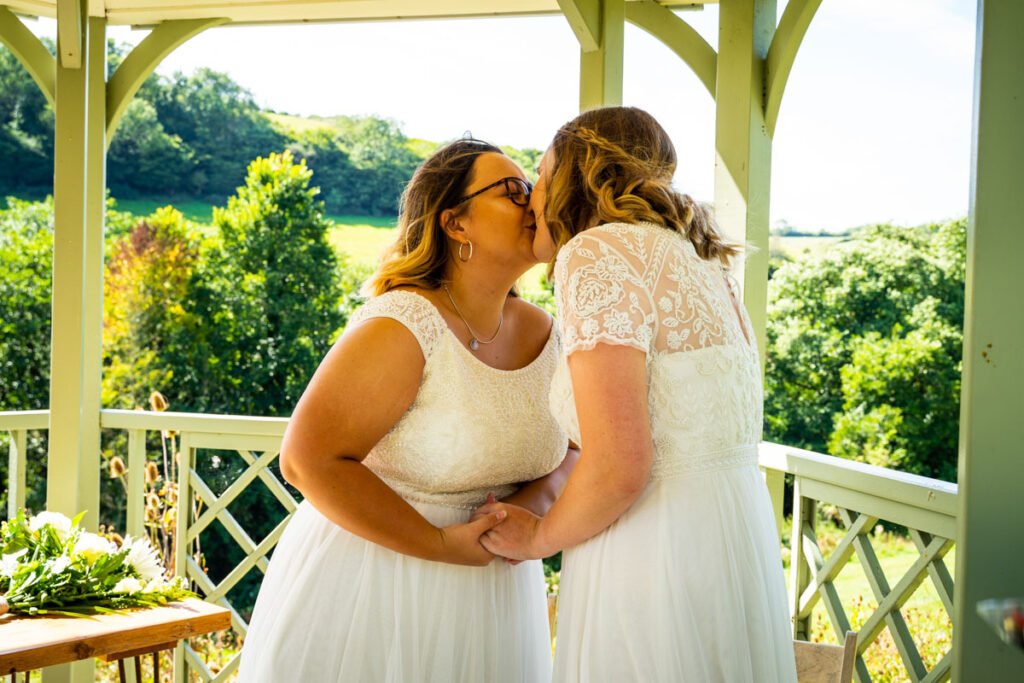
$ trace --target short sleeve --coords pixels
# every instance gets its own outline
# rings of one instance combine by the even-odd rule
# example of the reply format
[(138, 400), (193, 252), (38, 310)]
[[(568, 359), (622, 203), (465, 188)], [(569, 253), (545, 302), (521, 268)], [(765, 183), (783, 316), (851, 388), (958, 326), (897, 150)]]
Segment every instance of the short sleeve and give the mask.
[(637, 267), (637, 260), (629, 256), (627, 246), (603, 226), (577, 235), (561, 249), (555, 267), (555, 287), (562, 346), (566, 356), (578, 350), (588, 350), (600, 343), (634, 347), (648, 354), (654, 334), (655, 316), (649, 292)]
[(412, 332), (420, 346), (425, 358), (429, 358), (435, 346), (445, 330), (446, 324), (433, 304), (424, 297), (405, 291), (395, 290), (384, 293), (369, 300), (352, 315), (348, 324), (353, 325), (368, 319), (377, 318), (389, 318), (395, 320)]

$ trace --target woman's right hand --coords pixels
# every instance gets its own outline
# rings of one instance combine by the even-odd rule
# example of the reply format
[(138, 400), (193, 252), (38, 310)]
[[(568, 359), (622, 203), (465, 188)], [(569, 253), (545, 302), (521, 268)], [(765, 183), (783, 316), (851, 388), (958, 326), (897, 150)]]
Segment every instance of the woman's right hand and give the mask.
[(475, 566), (487, 566), (496, 557), (481, 545), (480, 540), (483, 534), (497, 526), (507, 517), (507, 511), (499, 510), (478, 517), (468, 522), (449, 526), (437, 529), (441, 537), (442, 549), (441, 559), (447, 563)]

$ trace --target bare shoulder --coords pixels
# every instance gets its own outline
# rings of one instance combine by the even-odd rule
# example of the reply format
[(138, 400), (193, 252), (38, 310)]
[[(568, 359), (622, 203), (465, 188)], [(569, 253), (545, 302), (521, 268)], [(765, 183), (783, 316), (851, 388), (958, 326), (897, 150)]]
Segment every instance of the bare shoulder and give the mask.
[(514, 314), (517, 322), (517, 327), (522, 335), (530, 342), (544, 344), (550, 335), (554, 321), (551, 315), (542, 308), (519, 297), (510, 297), (508, 301), (509, 311)]

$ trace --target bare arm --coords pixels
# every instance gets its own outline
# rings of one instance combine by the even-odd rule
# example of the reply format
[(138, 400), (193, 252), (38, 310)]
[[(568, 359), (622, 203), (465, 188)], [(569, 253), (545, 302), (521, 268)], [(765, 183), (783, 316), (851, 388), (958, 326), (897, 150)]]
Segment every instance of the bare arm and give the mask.
[(556, 469), (544, 476), (529, 482), (520, 487), (517, 491), (503, 499), (502, 502), (513, 504), (528, 510), (537, 516), (544, 516), (566, 486), (570, 475), (579, 458), (579, 449), (571, 442), (563, 461)]
[(437, 529), (361, 462), (375, 444), (393, 427), (416, 398), (425, 362), (413, 334), (398, 322), (383, 318), (369, 320), (346, 332), (322, 361), (295, 409), (284, 436), (281, 455), (282, 474), (328, 519), (363, 538), (401, 553), (425, 559), (460, 564), (485, 565), (493, 558), (478, 542), (479, 535), (505, 517), (494, 513), (470, 523)]
[(515, 559), (546, 557), (563, 548), (578, 544), (605, 529), (623, 514), (641, 494), (649, 478), (653, 454), (648, 412), (646, 358), (642, 351), (629, 347), (598, 344), (593, 350), (575, 352), (569, 358), (583, 447), (580, 457), (562, 493), (542, 519), (514, 507), (497, 505), (494, 509), (506, 509), (510, 515), (506, 522), (487, 533), (483, 541), (485, 547), (496, 554)]

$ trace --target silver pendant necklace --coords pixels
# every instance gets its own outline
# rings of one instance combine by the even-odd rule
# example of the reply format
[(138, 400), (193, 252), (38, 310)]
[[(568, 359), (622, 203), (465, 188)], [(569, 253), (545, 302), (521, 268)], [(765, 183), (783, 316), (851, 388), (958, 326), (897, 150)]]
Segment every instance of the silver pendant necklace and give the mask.
[(443, 287), (454, 310), (463, 322), (469, 333), (471, 338), (468, 345), (470, 349), (474, 351), (478, 350), (480, 344), (489, 344), (493, 342), (501, 331), (503, 320), (503, 311), (500, 315), (497, 329), (490, 339), (485, 340), (478, 337), (471, 327), (467, 320), (458, 307), (446, 283)]

